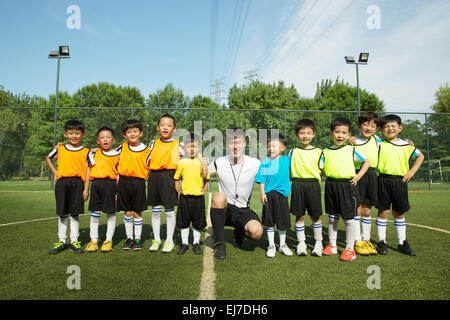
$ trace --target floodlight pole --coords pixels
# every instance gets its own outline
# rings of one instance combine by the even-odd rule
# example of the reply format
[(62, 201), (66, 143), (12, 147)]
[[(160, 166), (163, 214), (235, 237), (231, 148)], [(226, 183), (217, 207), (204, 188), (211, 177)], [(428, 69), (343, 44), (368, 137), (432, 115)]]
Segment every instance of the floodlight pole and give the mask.
[[(52, 147), (54, 147), (56, 144), (56, 136), (57, 116), (58, 96), (59, 89), (59, 85), (60, 65), (60, 60), (61, 58), (59, 54), (58, 53), (57, 64), (57, 68), (56, 87), (55, 103), (54, 108), (54, 115), (53, 134), (53, 143)], [(51, 188), (53, 191), (54, 185), (54, 177), (52, 177), (51, 182)]]
[(359, 69), (358, 67), (359, 63), (357, 62), (355, 63), (356, 67), (356, 71), (357, 85), (357, 102), (358, 114), (358, 118), (360, 115), (360, 99), (359, 82)]

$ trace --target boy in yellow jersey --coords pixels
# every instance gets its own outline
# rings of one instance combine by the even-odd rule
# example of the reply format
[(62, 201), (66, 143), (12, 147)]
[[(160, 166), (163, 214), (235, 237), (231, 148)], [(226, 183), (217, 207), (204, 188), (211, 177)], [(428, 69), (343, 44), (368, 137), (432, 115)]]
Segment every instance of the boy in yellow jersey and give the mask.
[(311, 143), (315, 136), (315, 123), (309, 119), (302, 119), (297, 122), (295, 129), (295, 133), (299, 141), (300, 146), (291, 150), (289, 154), (290, 160), (290, 177), (292, 182), (291, 191), (291, 195), (290, 212), (296, 216), (296, 223), (295, 228), (298, 242), (296, 254), (300, 256), (307, 256), (307, 250), (304, 220), (306, 210), (311, 219), (315, 242), (314, 248), (310, 254), (314, 256), (322, 256), (323, 245), (322, 244), (322, 224), (320, 218), (322, 214), (321, 191), (320, 187), (321, 175), (321, 171), (319, 167), (319, 161), (322, 150), (311, 145)]
[(163, 246), (162, 253), (168, 253), (172, 251), (174, 247), (173, 236), (175, 230), (176, 222), (174, 207), (178, 205), (178, 196), (175, 187), (174, 175), (180, 158), (184, 153), (182, 145), (178, 140), (172, 138), (172, 134), (176, 131), (176, 122), (174, 117), (169, 114), (164, 114), (158, 119), (157, 129), (160, 135), (160, 138), (153, 140), (150, 144), (151, 155), (149, 164), (150, 170), (148, 181), (148, 205), (152, 206), (152, 229), (154, 237), (149, 252), (157, 252), (161, 244), (160, 229), (162, 208), (163, 206), (166, 218), (166, 240)]
[[(89, 149), (82, 146), (81, 141), (85, 134), (85, 128), (84, 124), (77, 120), (68, 120), (64, 126), (64, 136), (68, 143), (59, 145), (46, 157), (46, 162), (52, 172), (56, 182), (55, 187), (56, 212), (59, 217), (58, 222), (58, 232), (59, 240), (49, 252), (51, 254), (56, 254), (69, 247), (75, 253), (84, 253), (81, 244), (78, 240), (79, 234), (79, 215), (84, 213), (84, 201), (88, 200), (89, 192), (89, 166), (95, 163), (92, 157), (89, 156)], [(66, 242), (67, 230), (70, 219), (70, 236), (71, 244), (67, 246)], [(57, 169), (55, 169), (52, 161), (57, 159)]]
[[(118, 184), (118, 191), (117, 210), (125, 212), (123, 219), (127, 238), (123, 246), (123, 250), (131, 250), (138, 251), (142, 249), (141, 237), (143, 224), (142, 211), (146, 210), (147, 206), (145, 184), (145, 178), (147, 178), (149, 170), (148, 164), (150, 157), (150, 149), (144, 144), (140, 140), (143, 134), (141, 121), (131, 119), (124, 122), (121, 127), (124, 137), (128, 140), (115, 150), (120, 151), (120, 156), (118, 168), (119, 179)], [(133, 218), (134, 220), (134, 238), (133, 235)]]
[[(377, 248), (378, 254), (387, 254), (386, 235), (386, 229), (387, 219), (391, 206), (398, 238), (398, 249), (402, 252), (408, 255), (415, 256), (415, 252), (410, 247), (406, 239), (406, 223), (404, 214), (410, 209), (408, 198), (408, 188), (407, 184), (420, 167), (424, 160), (424, 155), (418, 150), (406, 141), (399, 138), (399, 134), (402, 132), (401, 118), (395, 115), (385, 115), (380, 122), (381, 130), (384, 136), (385, 140), (381, 142), (379, 151), (378, 166), (379, 175), (378, 182), (379, 211), (376, 221), (378, 237), (379, 242)], [(412, 156), (417, 156), (413, 166), (409, 169), (409, 161)]]
[(200, 239), (201, 234), (200, 231), (206, 227), (205, 206), (204, 194), (208, 187), (209, 177), (208, 168), (206, 163), (199, 152), (201, 145), (201, 140), (199, 136), (195, 134), (189, 134), (183, 140), (186, 158), (181, 159), (177, 167), (174, 177), (176, 190), (179, 194), (179, 204), (177, 209), (176, 220), (177, 227), (181, 229), (181, 237), (182, 243), (177, 253), (184, 254), (188, 249), (189, 226), (192, 222), (193, 234), (193, 252), (196, 254), (201, 254)]
[[(346, 234), (346, 247), (340, 257), (340, 261), (353, 261), (356, 257), (354, 250), (355, 233), (354, 220), (356, 214), (358, 203), (358, 192), (356, 186), (358, 182), (366, 172), (370, 165), (370, 160), (361, 152), (354, 147), (346, 144), (351, 134), (351, 123), (348, 119), (339, 117), (335, 119), (331, 122), (331, 130), (330, 134), (333, 140), (333, 146), (324, 149), (319, 162), (319, 166), (324, 172), (327, 178), (325, 185), (325, 210), (329, 217), (329, 223), (328, 227), (330, 244), (323, 251), (323, 255), (328, 255), (337, 254), (337, 239), (339, 216), (344, 219)], [(363, 163), (358, 173), (355, 172), (354, 161)]]
[(107, 213), (107, 225), (106, 238), (101, 247), (101, 252), (108, 252), (113, 250), (112, 245), (112, 240), (116, 225), (116, 212), (117, 208), (116, 204), (117, 190), (118, 165), (120, 153), (112, 148), (115, 141), (114, 133), (113, 129), (106, 127), (102, 127), (97, 132), (97, 142), (101, 148), (92, 153), (96, 164), (91, 167), (90, 175), (91, 185), (91, 195), (88, 208), (91, 212), (90, 227), (90, 236), (91, 240), (84, 250), (87, 252), (94, 252), (98, 250), (98, 231), (101, 212)]

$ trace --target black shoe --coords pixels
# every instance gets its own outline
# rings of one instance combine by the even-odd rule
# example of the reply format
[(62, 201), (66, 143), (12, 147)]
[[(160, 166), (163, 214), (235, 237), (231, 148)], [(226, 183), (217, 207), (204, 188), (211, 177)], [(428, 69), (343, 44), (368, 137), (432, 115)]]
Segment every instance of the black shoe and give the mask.
[(380, 243), (379, 241), (376, 249), (378, 254), (385, 255), (387, 255), (388, 251), (387, 250), (387, 245), (385, 241), (380, 241)]
[(234, 239), (237, 247), (239, 248), (243, 248), (244, 235), (244, 231), (237, 228), (235, 228), (234, 231)]
[(142, 248), (142, 241), (139, 239), (135, 239), (133, 242), (132, 246), (132, 250), (135, 251), (140, 251)]
[(125, 241), (122, 249), (125, 250), (131, 250), (133, 246), (134, 242), (134, 240), (130, 238), (127, 238)]
[(219, 242), (215, 244), (214, 249), (215, 249), (214, 256), (217, 259), (225, 259), (226, 257), (226, 246), (224, 242)]
[(201, 254), (202, 254), (202, 250), (199, 243), (195, 243), (194, 245), (193, 243), (193, 252), (198, 255)]
[(415, 253), (410, 247), (407, 241), (405, 240), (404, 239), (403, 244), (400, 245), (399, 243), (398, 248), (402, 253), (412, 256), (414, 256), (416, 255)]
[(182, 244), (179, 248), (177, 252), (177, 254), (181, 255), (182, 254), (186, 253), (188, 250), (189, 246), (186, 244)]
[(71, 242), (70, 246), (69, 246), (73, 253), (74, 252), (76, 254), (84, 253), (84, 251), (82, 247), (80, 242), (78, 241), (76, 241), (72, 243)]
[(55, 246), (50, 250), (49, 249), (49, 254), (55, 254), (60, 252), (68, 248), (68, 245), (62, 242), (63, 241), (59, 241), (53, 245)]

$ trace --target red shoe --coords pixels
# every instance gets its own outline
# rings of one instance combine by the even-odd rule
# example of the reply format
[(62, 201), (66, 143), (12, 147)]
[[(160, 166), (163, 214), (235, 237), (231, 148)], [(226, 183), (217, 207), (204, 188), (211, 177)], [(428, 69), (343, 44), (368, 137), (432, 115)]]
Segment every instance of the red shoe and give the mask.
[(356, 255), (354, 251), (349, 249), (347, 249), (341, 254), (340, 259), (342, 261), (346, 261), (344, 262), (352, 261), (356, 259)]
[(328, 256), (332, 255), (333, 254), (337, 254), (337, 247), (333, 246), (330, 244), (328, 245), (327, 245), (325, 249), (322, 252), (323, 255)]

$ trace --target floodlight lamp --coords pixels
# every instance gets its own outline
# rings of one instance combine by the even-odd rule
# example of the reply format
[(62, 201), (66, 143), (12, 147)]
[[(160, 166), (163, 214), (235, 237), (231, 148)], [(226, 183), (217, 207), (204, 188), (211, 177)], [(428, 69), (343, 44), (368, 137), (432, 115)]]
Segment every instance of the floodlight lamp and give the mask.
[(355, 57), (349, 56), (345, 56), (346, 63), (349, 64), (354, 64), (356, 62), (354, 58)]
[(60, 57), (70, 57), (69, 50), (69, 46), (59, 46), (59, 53)]
[(50, 51), (48, 58), (53, 59), (58, 58), (59, 56), (59, 52), (57, 50), (54, 50)]
[(359, 57), (359, 61), (357, 62), (362, 63), (367, 63), (368, 61), (369, 53), (360, 53)]

